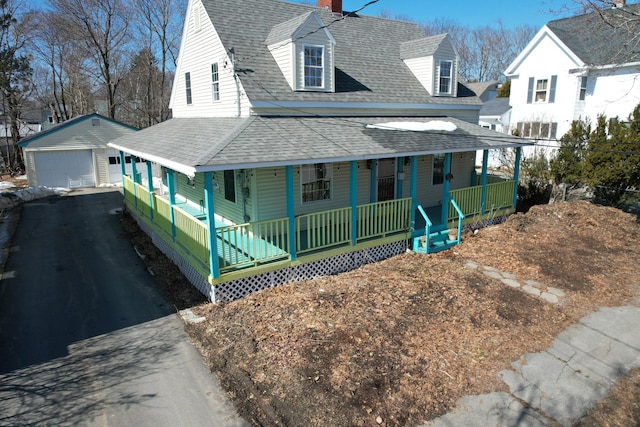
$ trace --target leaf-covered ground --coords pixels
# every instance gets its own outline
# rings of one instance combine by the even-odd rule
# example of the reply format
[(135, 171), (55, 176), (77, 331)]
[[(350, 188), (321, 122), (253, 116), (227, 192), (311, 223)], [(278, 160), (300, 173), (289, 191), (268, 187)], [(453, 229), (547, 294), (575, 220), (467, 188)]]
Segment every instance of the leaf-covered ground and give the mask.
[[(151, 247), (140, 232), (133, 239), (148, 254), (147, 261), (178, 308), (190, 307), (207, 321), (187, 327), (192, 340), (231, 396), (241, 415), (255, 425), (317, 426), (338, 425), (415, 425), (443, 414), (463, 395), (485, 393), (502, 389), (497, 373), (525, 353), (539, 351), (549, 346), (556, 335), (587, 313), (602, 307), (637, 302), (640, 271), (636, 264), (640, 256), (640, 227), (632, 216), (615, 209), (577, 202), (533, 207), (528, 213), (513, 215), (505, 223), (466, 235), (461, 246), (437, 255), (405, 254), (340, 275), (269, 289), (223, 306), (205, 303), (186, 286), (178, 271)], [(470, 262), (512, 274), (519, 280), (530, 280), (561, 290), (566, 295), (561, 304), (552, 304), (467, 267)]]

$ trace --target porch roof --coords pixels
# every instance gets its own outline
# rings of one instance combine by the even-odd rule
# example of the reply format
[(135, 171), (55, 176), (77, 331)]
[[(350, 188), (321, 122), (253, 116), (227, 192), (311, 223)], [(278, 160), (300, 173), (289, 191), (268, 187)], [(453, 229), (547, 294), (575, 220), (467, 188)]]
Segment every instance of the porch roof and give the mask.
[[(191, 176), (198, 172), (232, 169), (267, 167), (313, 163), (346, 161), (507, 148), (531, 145), (529, 141), (497, 132), (457, 119), (445, 117), (283, 117), (250, 116), (243, 118), (175, 118), (130, 135), (113, 140), (109, 145), (114, 148), (149, 160)], [(455, 131), (436, 130), (420, 131), (410, 131), (370, 128), (366, 125), (394, 122), (411, 122), (428, 123), (434, 121), (446, 121), (455, 125)]]

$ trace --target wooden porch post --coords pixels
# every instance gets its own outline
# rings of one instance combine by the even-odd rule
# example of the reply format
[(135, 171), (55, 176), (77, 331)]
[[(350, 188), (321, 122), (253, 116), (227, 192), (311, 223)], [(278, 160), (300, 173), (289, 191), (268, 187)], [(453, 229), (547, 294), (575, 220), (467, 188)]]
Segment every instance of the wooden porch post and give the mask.
[(396, 159), (397, 165), (397, 182), (396, 193), (397, 197), (395, 198), (399, 199), (403, 198), (404, 173), (404, 157), (400, 157)]
[(522, 152), (522, 148), (518, 147), (516, 150), (516, 156), (514, 170), (514, 181), (513, 204), (513, 208), (516, 209), (518, 190), (519, 181), (520, 167)]
[(209, 254), (210, 275), (213, 279), (217, 279), (220, 275), (219, 270), (218, 252), (217, 243), (217, 237), (215, 223), (214, 196), (213, 191), (213, 172), (204, 172), (204, 198), (206, 210), (206, 220), (208, 236)]
[(442, 222), (446, 225), (448, 220), (448, 216), (450, 200), (450, 181), (448, 177), (451, 173), (451, 163), (452, 157), (451, 153), (445, 153), (444, 166), (443, 188), (442, 205), (442, 215), (441, 213)]
[(152, 166), (151, 161), (146, 160), (146, 168), (148, 183), (149, 201), (150, 213), (149, 211), (151, 221), (153, 222), (154, 218), (153, 211), (154, 211), (153, 202), (153, 191), (154, 193), (153, 181)]
[(170, 208), (170, 216), (172, 231), (172, 240), (175, 241), (176, 235), (175, 217), (174, 210), (175, 200), (176, 202), (175, 195), (175, 178), (174, 171), (167, 168), (167, 178), (168, 196)]
[(411, 228), (414, 229), (415, 227), (415, 215), (418, 204), (417, 199), (417, 168), (418, 160), (417, 156), (412, 156), (410, 164), (410, 196), (412, 199), (412, 205), (410, 221)]
[(288, 232), (289, 238), (289, 248), (290, 260), (293, 261), (297, 260), (296, 233), (294, 188), (294, 173), (292, 164), (285, 167), (286, 181), (286, 194), (287, 214), (289, 221), (289, 228)]
[(488, 154), (489, 154), (488, 150), (484, 150), (483, 153), (482, 174), (481, 177), (482, 192), (481, 199), (481, 215), (484, 215), (486, 212), (486, 205), (487, 183), (488, 159)]
[(378, 159), (373, 159), (375, 160), (370, 160), (371, 164), (370, 177), (370, 203), (375, 203), (377, 200), (377, 179)]
[(350, 195), (351, 217), (351, 242), (352, 246), (356, 246), (357, 242), (357, 176), (358, 166), (357, 161), (350, 161)]

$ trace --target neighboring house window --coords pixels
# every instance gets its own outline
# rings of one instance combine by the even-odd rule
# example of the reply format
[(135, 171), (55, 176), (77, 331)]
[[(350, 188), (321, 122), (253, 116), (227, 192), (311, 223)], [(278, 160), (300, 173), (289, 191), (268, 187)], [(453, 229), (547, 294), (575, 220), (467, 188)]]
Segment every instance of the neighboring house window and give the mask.
[(517, 127), (520, 136), (525, 138), (538, 139), (552, 140), (556, 139), (557, 127), (557, 122), (518, 122), (516, 127)]
[(542, 80), (537, 80), (536, 85), (535, 102), (545, 102), (547, 99), (547, 90), (548, 80), (546, 79), (540, 79)]
[(324, 67), (323, 63), (324, 48), (320, 46), (304, 46), (304, 86), (307, 88), (323, 88), (323, 83)]
[(586, 76), (582, 76), (580, 82), (580, 88), (579, 99), (580, 101), (584, 101), (586, 97), (587, 86), (587, 82), (588, 78)]
[(218, 63), (214, 63), (212, 64), (211, 65), (211, 71), (212, 93), (212, 97), (213, 101), (219, 101), (220, 99), (220, 93), (219, 88), (220, 85), (219, 78)]
[(316, 163), (318, 164), (303, 165), (300, 167), (301, 171), (302, 201), (303, 203), (321, 200), (331, 200), (332, 170), (332, 165), (323, 163)]
[(235, 172), (232, 170), (224, 170), (224, 193), (225, 199), (229, 201), (234, 203), (236, 202), (235, 179)]
[(441, 153), (433, 155), (433, 168), (432, 181), (432, 185), (438, 185), (443, 184), (444, 180), (445, 155), (444, 153)]
[(51, 125), (52, 124), (54, 123), (53, 116), (48, 116), (48, 121)]
[(186, 99), (186, 103), (189, 105), (193, 104), (192, 103), (191, 81), (190, 76), (190, 72), (186, 72), (185, 75), (185, 81)]
[(439, 94), (452, 94), (452, 85), (453, 61), (443, 61), (441, 60), (439, 64)]
[(527, 103), (542, 103), (546, 102), (551, 103), (555, 103), (555, 96), (557, 80), (557, 76), (555, 75), (550, 78), (537, 79), (533, 77), (529, 78), (528, 87)]

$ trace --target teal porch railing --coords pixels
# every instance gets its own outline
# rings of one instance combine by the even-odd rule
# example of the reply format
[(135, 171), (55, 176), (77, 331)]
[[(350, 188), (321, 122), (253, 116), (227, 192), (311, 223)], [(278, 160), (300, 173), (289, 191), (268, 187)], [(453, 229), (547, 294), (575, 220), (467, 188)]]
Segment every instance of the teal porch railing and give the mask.
[[(482, 186), (476, 186), (450, 191), (451, 199), (456, 201), (467, 222), (471, 221), (475, 218), (481, 218), (501, 210), (508, 209), (513, 209), (513, 197), (515, 189), (515, 181), (511, 180), (486, 185), (486, 196), (483, 204), (482, 195)], [(448, 211), (447, 224), (457, 220), (459, 216), (457, 211), (451, 203)]]
[[(350, 246), (354, 228), (356, 232), (356, 243), (378, 238), (384, 238), (404, 233), (410, 233), (412, 198), (407, 198), (358, 206), (354, 225), (351, 207), (302, 215), (295, 219), (295, 241), (297, 253), (305, 254), (310, 252)], [(191, 265), (204, 274), (209, 275), (209, 247), (208, 230), (204, 222), (177, 206), (170, 206), (167, 201), (125, 176), (123, 188), (124, 197), (129, 209), (154, 228), (163, 239), (180, 251)], [(215, 229), (220, 272), (227, 272), (237, 269), (289, 258), (289, 217), (275, 220), (220, 227)]]

